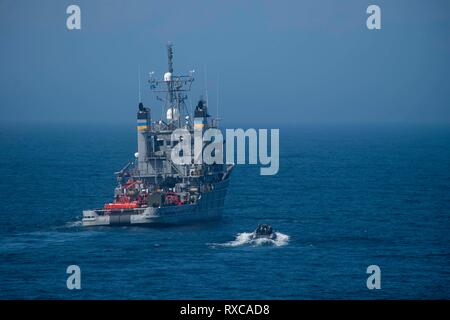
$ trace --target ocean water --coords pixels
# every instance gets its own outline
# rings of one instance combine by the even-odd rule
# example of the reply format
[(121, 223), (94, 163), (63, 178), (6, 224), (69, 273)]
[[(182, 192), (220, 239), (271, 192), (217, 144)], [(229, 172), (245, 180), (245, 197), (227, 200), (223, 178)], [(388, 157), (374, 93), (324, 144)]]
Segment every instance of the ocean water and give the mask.
[[(238, 166), (234, 171), (222, 220), (214, 223), (159, 228), (131, 227), (82, 229), (79, 224), (82, 209), (100, 206), (111, 199), (115, 180), (113, 174), (136, 152), (134, 127), (53, 126), (1, 127), (0, 133), (0, 298), (5, 299), (397, 299), (450, 299), (450, 128), (426, 126), (340, 126), (322, 125), (280, 129), (280, 172), (274, 176), (259, 176), (259, 166)], [(278, 242), (252, 242), (248, 236), (260, 223), (270, 223), (278, 233)], [(66, 268), (73, 263), (81, 268), (81, 290), (68, 290)], [(381, 290), (368, 290), (366, 267), (375, 264), (381, 268)]]

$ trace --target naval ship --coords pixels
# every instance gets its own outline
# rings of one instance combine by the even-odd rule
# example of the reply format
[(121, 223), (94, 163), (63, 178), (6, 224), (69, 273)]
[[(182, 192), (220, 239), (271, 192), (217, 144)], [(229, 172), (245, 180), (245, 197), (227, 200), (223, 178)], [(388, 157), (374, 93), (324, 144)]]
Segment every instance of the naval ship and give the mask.
[[(150, 108), (139, 102), (137, 113), (137, 151), (133, 160), (116, 173), (117, 183), (112, 201), (97, 209), (83, 210), (82, 226), (146, 225), (151, 224), (182, 224), (217, 219), (221, 216), (233, 166), (229, 164), (212, 164), (198, 163), (192, 158), (191, 163), (177, 164), (171, 157), (171, 149), (178, 141), (171, 141), (172, 131), (181, 128), (192, 134), (211, 128), (218, 128), (218, 119), (213, 120), (208, 113), (207, 102), (201, 97), (191, 117), (186, 102), (194, 79), (192, 70), (188, 75), (173, 75), (173, 45), (167, 44), (168, 70), (161, 79), (156, 79), (152, 71), (148, 82), (151, 89), (162, 103), (165, 120), (153, 121)], [(203, 149), (207, 142), (203, 142)]]

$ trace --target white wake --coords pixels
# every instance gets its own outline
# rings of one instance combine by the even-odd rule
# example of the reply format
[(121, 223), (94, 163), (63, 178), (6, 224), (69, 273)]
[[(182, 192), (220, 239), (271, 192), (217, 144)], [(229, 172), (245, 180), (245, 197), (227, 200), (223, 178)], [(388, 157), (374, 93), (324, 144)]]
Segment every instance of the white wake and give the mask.
[(234, 240), (221, 244), (217, 244), (220, 246), (231, 247), (246, 246), (253, 246), (272, 245), (277, 247), (287, 245), (289, 240), (289, 236), (285, 234), (279, 232), (275, 232), (276, 236), (276, 239), (260, 238), (253, 239), (254, 233), (249, 233), (243, 232), (245, 233), (239, 233)]
[(70, 221), (66, 223), (64, 227), (67, 228), (76, 228), (82, 226), (82, 221), (80, 220), (76, 220), (78, 221)]

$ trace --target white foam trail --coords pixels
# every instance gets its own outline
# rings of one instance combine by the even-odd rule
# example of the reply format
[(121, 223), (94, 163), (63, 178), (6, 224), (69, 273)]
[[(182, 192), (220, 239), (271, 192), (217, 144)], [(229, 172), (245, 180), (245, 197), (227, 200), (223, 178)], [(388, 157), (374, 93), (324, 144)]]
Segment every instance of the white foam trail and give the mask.
[(253, 233), (247, 233), (243, 232), (245, 233), (240, 233), (236, 236), (235, 240), (222, 244), (225, 246), (229, 246), (234, 247), (243, 245), (247, 244), (252, 241), (251, 240), (250, 238), (252, 234)]
[(247, 233), (246, 232), (237, 234), (235, 239), (227, 243), (219, 244), (220, 246), (231, 247), (235, 247), (247, 245), (253, 246), (270, 245), (278, 246), (276, 247), (287, 245), (289, 240), (289, 236), (279, 232), (275, 232), (276, 236), (277, 236), (275, 240), (264, 238), (252, 239), (253, 233)]
[(82, 226), (82, 221), (80, 220), (76, 221), (71, 221), (66, 223), (65, 226), (65, 227), (69, 228), (73, 228)]

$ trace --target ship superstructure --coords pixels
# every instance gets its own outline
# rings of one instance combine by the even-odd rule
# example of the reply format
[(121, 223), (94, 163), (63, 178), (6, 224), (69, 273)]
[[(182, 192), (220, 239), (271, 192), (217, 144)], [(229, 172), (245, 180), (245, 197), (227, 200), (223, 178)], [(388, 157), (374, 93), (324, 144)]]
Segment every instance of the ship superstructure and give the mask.
[(192, 134), (201, 133), (210, 128), (216, 128), (217, 121), (213, 121), (208, 113), (207, 101), (200, 99), (191, 117), (186, 102), (194, 79), (193, 72), (182, 76), (174, 75), (173, 64), (173, 45), (167, 44), (168, 70), (161, 79), (157, 79), (152, 72), (149, 81), (150, 89), (158, 95), (163, 94), (164, 98), (158, 97), (163, 103), (163, 114), (166, 118), (156, 121), (152, 119), (151, 109), (140, 102), (137, 113), (137, 151), (133, 160), (115, 174), (117, 178), (117, 185), (114, 191), (114, 199), (99, 209), (83, 210), (83, 226), (142, 224), (160, 223), (167, 224), (175, 224), (219, 218), (222, 212), (233, 165), (221, 164), (207, 164), (195, 161), (193, 154), (190, 161), (180, 164), (172, 160), (171, 153), (172, 149), (178, 141), (172, 141), (172, 133), (178, 129), (183, 129)]

